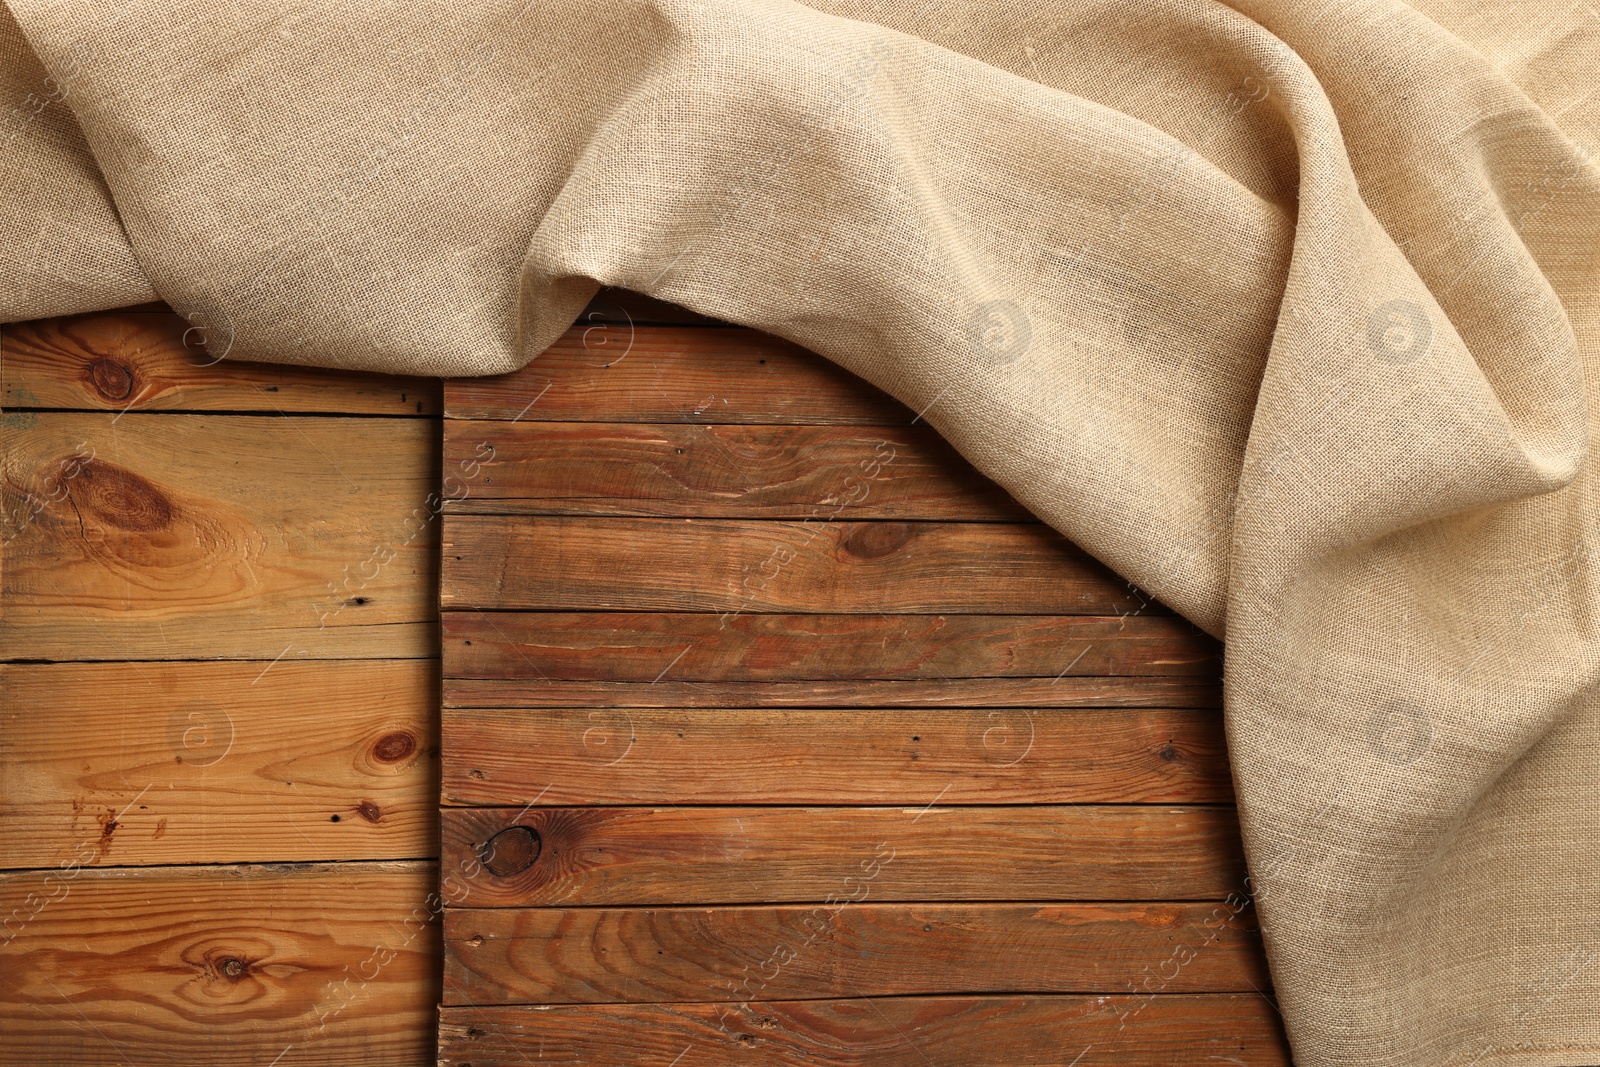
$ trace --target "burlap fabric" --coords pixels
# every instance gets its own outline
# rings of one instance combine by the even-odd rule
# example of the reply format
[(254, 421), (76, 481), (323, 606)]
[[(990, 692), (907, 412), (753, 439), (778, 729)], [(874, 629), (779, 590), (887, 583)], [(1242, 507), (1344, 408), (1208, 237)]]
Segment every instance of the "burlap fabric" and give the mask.
[(1583, 457), (1594, 428), (1584, 385), (1600, 355), (1600, 7), (1563, 0), (1298, 3), (1271, 0), (967, 4), (954, 0), (393, 2), (6, 0), (17, 22), (0, 21), (0, 320), (166, 299), (228, 357), (459, 376), (504, 372), (537, 357), (605, 282), (795, 339), (899, 396), (1030, 509), (1227, 643), (1227, 722), (1255, 895), (1296, 1060), (1305, 1065), (1600, 1064), (1600, 817), (1595, 474)]

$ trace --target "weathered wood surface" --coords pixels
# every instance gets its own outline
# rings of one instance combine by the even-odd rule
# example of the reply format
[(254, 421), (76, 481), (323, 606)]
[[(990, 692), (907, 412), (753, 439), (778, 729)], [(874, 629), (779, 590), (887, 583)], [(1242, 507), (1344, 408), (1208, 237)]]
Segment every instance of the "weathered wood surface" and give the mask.
[(0, 329), (0, 405), (10, 412), (32, 409), (76, 409), (121, 411), (241, 411), (275, 413), (329, 413), (437, 417), (442, 402), (437, 381), (243, 361), (219, 357), (205, 349), (205, 330), (193, 327), (161, 304), (143, 307), (13, 324)]
[(945, 679), (911, 681), (681, 682), (666, 678), (658, 682), (608, 682), (552, 681), (526, 676), (501, 679), (446, 679), (444, 699), (446, 708), (659, 707), (747, 708), (751, 707), (974, 708), (1222, 708), (1221, 683), (1216, 679), (1150, 678), (1143, 677), (1031, 679), (995, 678)]
[(862, 998), (826, 1001), (446, 1008), (441, 1014), (441, 1067), (516, 1067), (530, 1062), (604, 1063), (610, 1067), (654, 1067), (678, 1063), (684, 1067), (942, 1067), (1068, 1067), (1075, 1064), (1117, 1067), (1286, 1067), (1290, 1062), (1275, 1008), (1255, 993), (1157, 996), (1001, 996)]
[(169, 414), (40, 413), (10, 432), (0, 468), (0, 499), (7, 517), (0, 644), (8, 658), (62, 660), (319, 657), (428, 658), (438, 655), (434, 604), (437, 470), (429, 460), (435, 429), (418, 419), (264, 417)]
[(309, 661), (287, 659), (272, 662), (11, 664), (0, 666), (0, 853), (10, 867), (48, 867), (57, 861), (63, 842), (91, 842), (96, 866), (428, 857), (437, 854), (435, 699), (438, 673), (434, 661)]
[(470, 608), (745, 613), (912, 613), (1125, 615), (1168, 612), (1047, 526), (1037, 524), (654, 519), (551, 516), (532, 521), (520, 516), (448, 515), (442, 536), (445, 579), (440, 598), (445, 610)]
[(1150, 615), (1110, 618), (1093, 616), (862, 614), (806, 615), (692, 615), (646, 612), (466, 612), (446, 613), (442, 633), (445, 669), (453, 679), (536, 676), (542, 679), (621, 682), (693, 681), (904, 680), (916, 679), (1168, 676), (1215, 678), (1221, 663), (1221, 645), (1179, 617)]
[(516, 375), (446, 384), (442, 553), (443, 722), (441, 784), (447, 939), (440, 1063), (935, 1065), (1115, 1063), (1287, 1064), (1244, 877), (1220, 712), (1221, 647), (1027, 514), (936, 437), (914, 412), (824, 361), (772, 337), (703, 322), (656, 327), (672, 315), (624, 299), (590, 311), (555, 347)]
[(149, 1064), (201, 1063), (238, 1067), (301, 1065), (417, 1065), (430, 1062), (434, 1049), (434, 1008), (439, 996), (437, 915), (426, 906), (439, 872), (428, 862), (324, 865), (86, 869), (76, 865), (95, 852), (91, 833), (86, 841), (62, 840), (48, 871), (0, 873), (0, 961), (0, 1062), (11, 1064)]
[(434, 1057), (438, 992), (437, 863), (437, 827), (435, 576), (437, 572), (438, 383), (213, 360), (184, 346), (185, 323), (168, 312), (140, 308), (0, 329), (1, 539), (0, 656), (16, 661), (0, 667), (0, 853), (15, 870), (0, 877), (0, 1065), (205, 1063), (287, 1067), (424, 1064)]
[(1125, 806), (936, 807), (937, 791), (918, 807), (595, 807), (445, 808), (442, 813), (442, 862), (451, 870), (484, 866), (453, 903), (465, 907), (797, 902), (801, 901), (1220, 900), (1243, 885), (1245, 872), (1232, 808)]
[(493, 450), (481, 480), (468, 495), (447, 505), (455, 513), (566, 514), (772, 518), (911, 519), (981, 521), (1035, 521), (994, 482), (982, 477), (927, 425), (882, 427), (565, 423), (526, 421), (449, 421), (445, 428), (445, 470)]
[(611, 322), (579, 323), (521, 371), (495, 377), (451, 380), (445, 388), (446, 418), (618, 423), (789, 424), (905, 426), (917, 416), (899, 402), (846, 371), (786, 341), (754, 331), (729, 327), (628, 325)]
[(937, 793), (943, 804), (1231, 803), (1233, 795), (1221, 717), (1215, 710), (1016, 709), (676, 709), (578, 708), (446, 710), (442, 743), (452, 754), (442, 784), (445, 803), (455, 805), (516, 805), (537, 794), (543, 804), (924, 804)]
[(853, 997), (868, 989), (875, 997), (967, 993), (1047, 993), (1157, 990), (1162, 993), (1253, 992), (1269, 986), (1254, 915), (1250, 908), (1223, 904), (896, 904), (638, 908), (451, 909), (446, 914), (446, 1005), (828, 999)]

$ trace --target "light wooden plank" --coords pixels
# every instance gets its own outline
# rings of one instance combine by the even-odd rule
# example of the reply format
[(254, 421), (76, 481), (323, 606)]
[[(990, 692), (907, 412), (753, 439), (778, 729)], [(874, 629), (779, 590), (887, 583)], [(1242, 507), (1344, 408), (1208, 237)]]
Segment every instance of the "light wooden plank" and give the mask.
[(429, 658), (438, 653), (432, 588), (436, 571), (435, 431), (424, 420), (408, 419), (51, 413), (35, 416), (37, 425), (10, 433), (0, 470), (0, 496), (8, 520), (0, 635), (5, 657), (25, 659), (326, 658), (352, 657)]
[(446, 682), (446, 705), (453, 708), (654, 707), (749, 708), (753, 707), (974, 708), (1221, 708), (1221, 686), (1215, 680), (1175, 678), (1077, 678), (1066, 676), (1056, 679), (990, 678), (904, 681), (682, 682), (666, 678), (659, 682), (550, 681), (523, 679), (456, 679)]
[(197, 329), (162, 304), (12, 324), (0, 329), (0, 403), (9, 411), (29, 409), (76, 409), (122, 411), (246, 411), (272, 413), (334, 413), (437, 417), (443, 400), (437, 380), (369, 374), (280, 364), (249, 363), (219, 355), (205, 347), (205, 331)]
[(932, 807), (937, 791), (921, 807), (445, 808), (441, 813), (444, 863), (450, 868), (473, 869), (457, 906), (603, 905), (941, 900), (1216, 900), (1240, 886), (1244, 873), (1235, 815), (1230, 808), (1129, 806)]
[(752, 521), (721, 519), (643, 519), (552, 516), (532, 521), (512, 516), (445, 515), (441, 604), (447, 609), (469, 608), (757, 613), (1067, 614), (1118, 615), (1168, 612), (1043, 524)]
[(1254, 913), (1240, 902), (1209, 904), (884, 904), (686, 908), (449, 909), (445, 914), (446, 1005), (826, 999), (859, 995), (894, 996), (963, 993), (1050, 993), (1156, 989), (1163, 993), (1246, 992), (1269, 987)]
[(477, 806), (519, 804), (538, 794), (541, 804), (912, 804), (940, 793), (943, 804), (1168, 803), (1232, 803), (1233, 793), (1220, 714), (1199, 710), (873, 709), (637, 709), (587, 707), (563, 709), (452, 709), (444, 715), (443, 744), (451, 755), (442, 786), (445, 804)]
[(445, 412), (448, 419), (483, 419), (649, 423), (910, 425), (916, 415), (897, 401), (842, 368), (789, 342), (748, 329), (695, 326), (660, 326), (594, 321), (577, 324), (522, 370), (497, 377), (453, 379), (445, 382)]
[(412, 1065), (431, 1062), (435, 1050), (434, 1005), (439, 997), (437, 924), (427, 905), (439, 872), (432, 863), (406, 863), (87, 870), (67, 866), (80, 852), (66, 843), (49, 871), (0, 874), (0, 916), (6, 916), (0, 970), (0, 1065), (43, 1065), (204, 1063), (221, 1067), (294, 1067), (313, 1064)]
[(445, 425), (445, 470), (482, 463), (484, 475), (468, 494), (448, 505), (452, 512), (480, 514), (559, 514), (846, 519), (917, 519), (983, 521), (1035, 521), (1003, 489), (977, 473), (929, 427), (758, 426), (466, 421), (450, 420)]
[(1172, 615), (1130, 617), (986, 615), (710, 615), (619, 612), (578, 613), (453, 611), (444, 614), (441, 627), (447, 677), (604, 681), (819, 681), (1025, 677), (1044, 678), (1134, 676), (1220, 677), (1221, 645), (1181, 618)]
[(1111, 1067), (1287, 1067), (1290, 1061), (1273, 1006), (1258, 994), (1202, 994), (1153, 997), (1089, 996), (918, 997), (727, 1004), (607, 1005), (447, 1008), (441, 1014), (440, 1067), (525, 1067), (530, 1048), (550, 1062), (603, 1063), (610, 1067), (665, 1067), (676, 1058), (685, 1067), (910, 1067), (1065, 1067), (1074, 1063)]
[(45, 867), (53, 864), (67, 843), (92, 842), (94, 866), (429, 857), (437, 853), (436, 665), (428, 661), (284, 661), (279, 662), (31, 664), (0, 665), (0, 852), (9, 867)]

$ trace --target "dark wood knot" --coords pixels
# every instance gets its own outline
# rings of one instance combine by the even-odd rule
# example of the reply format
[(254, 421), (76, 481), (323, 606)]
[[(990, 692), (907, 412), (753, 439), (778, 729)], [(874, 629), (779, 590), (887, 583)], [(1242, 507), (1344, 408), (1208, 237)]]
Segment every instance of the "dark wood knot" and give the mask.
[(97, 393), (104, 399), (110, 401), (127, 400), (133, 391), (135, 379), (131, 369), (120, 363), (104, 358), (93, 361), (87, 369), (88, 380)]
[(532, 867), (540, 855), (542, 846), (539, 834), (533, 828), (522, 826), (513, 826), (498, 832), (484, 845), (480, 855), (484, 867), (497, 877), (507, 877), (522, 873)]

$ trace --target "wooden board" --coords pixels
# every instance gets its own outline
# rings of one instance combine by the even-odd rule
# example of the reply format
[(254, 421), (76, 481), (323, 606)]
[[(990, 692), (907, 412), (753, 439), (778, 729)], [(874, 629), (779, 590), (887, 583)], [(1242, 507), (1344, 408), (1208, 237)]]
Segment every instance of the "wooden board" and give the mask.
[(1005, 807), (935, 807), (937, 792), (918, 807), (446, 808), (442, 817), (442, 862), (450, 869), (484, 867), (455, 902), (461, 906), (506, 907), (561, 903), (594, 905), (872, 900), (1221, 900), (1245, 881), (1233, 810), (1203, 807), (1034, 805)]
[(646, 612), (448, 612), (443, 619), (444, 660), (452, 679), (503, 678), (532, 673), (546, 680), (611, 681), (780, 682), (785, 681), (1168, 676), (1214, 679), (1221, 665), (1221, 645), (1179, 617), (1154, 615), (1113, 618), (1080, 616), (873, 614), (795, 615), (692, 615)]
[(170, 312), (152, 308), (6, 326), (1, 332), (0, 535), (5, 558), (0, 603), (0, 677), (0, 852), (12, 868), (0, 881), (0, 1066), (210, 1063), (283, 1067), (413, 1065), (432, 1061), (439, 995), (435, 576), (437, 572), (438, 382), (213, 360), (183, 343), (187, 325)]
[(1230, 803), (1233, 794), (1220, 715), (1211, 710), (1183, 709), (769, 709), (683, 709), (578, 707), (545, 709), (449, 709), (444, 714), (443, 745), (460, 757), (451, 761), (442, 785), (445, 802), (454, 805), (508, 805), (538, 794), (544, 804), (923, 804), (936, 793), (943, 804)]
[(437, 855), (435, 714), (436, 664), (431, 661), (303, 661), (286, 659), (277, 663), (198, 662), (15, 664), (0, 666), (0, 853), (11, 867), (47, 867), (55, 862), (64, 841), (93, 843), (97, 866), (429, 857)]
[(1040, 708), (1222, 708), (1221, 686), (1217, 679), (1114, 677), (1039, 679), (985, 678), (902, 681), (680, 682), (667, 678), (654, 682), (584, 682), (554, 681), (526, 675), (501, 679), (448, 679), (444, 690), (447, 708), (685, 707), (736, 708), (761, 706), (788, 707)]
[[(1088, 992), (1158, 986), (1163, 994), (1255, 991), (1268, 985), (1253, 912), (1212, 904), (884, 904), (870, 904), (635, 908), (452, 909), (447, 915), (445, 1004), (655, 1003), (757, 998), (771, 1000), (848, 998), (868, 989), (876, 996), (976, 993)], [(996, 952), (996, 945), (1017, 946), (1018, 951)]]
[(430, 658), (438, 653), (432, 589), (436, 577), (436, 472), (428, 460), (436, 431), (424, 421), (412, 419), (265, 417), (158, 414), (42, 413), (9, 434), (0, 470), (0, 497), (13, 532), (5, 547), (0, 644), (8, 658), (110, 660), (188, 658)]
[(595, 514), (785, 518), (906, 519), (1031, 522), (1035, 519), (995, 484), (979, 475), (926, 425), (881, 427), (559, 423), (524, 420), (452, 422), (445, 446), (445, 469), (482, 459), (485, 473), (470, 494), (447, 505), (454, 512), (486, 514)]
[(86, 869), (75, 863), (92, 852), (62, 840), (60, 856), (44, 871), (0, 874), (0, 916), (6, 916), (0, 985), (0, 1061), (19, 1064), (212, 1064), (245, 1067), (321, 1064), (416, 1065), (430, 1061), (434, 1040), (433, 1008), (439, 997), (437, 922), (426, 905), (438, 875), (433, 863)]
[(843, 370), (786, 341), (753, 331), (729, 327), (649, 326), (600, 322), (573, 328), (522, 371), (496, 377), (451, 380), (445, 390), (446, 419), (622, 423), (787, 424), (909, 426), (916, 416), (899, 402)]
[(440, 1063), (761, 1064), (1287, 1064), (1288, 1058), (1247, 896), (1220, 713), (1221, 647), (1019, 509), (898, 403), (787, 342), (706, 323), (650, 326), (617, 305), (594, 309), (555, 347), (516, 375), (446, 384), (444, 437), (442, 831), (447, 906)]
[(646, 519), (549, 516), (532, 523), (518, 516), (458, 515), (445, 524), (442, 547), (448, 578), (440, 590), (443, 608), (705, 612), (1060, 614), (1115, 615), (1168, 612), (1043, 524)]
[(433, 381), (219, 358), (205, 349), (203, 330), (195, 329), (161, 304), (144, 307), (12, 324), (0, 336), (0, 405), (10, 412), (37, 409), (73, 410), (375, 414), (393, 416), (438, 416), (441, 392)]
[(588, 1005), (448, 1008), (441, 1014), (441, 1067), (512, 1067), (529, 1062), (528, 1049), (549, 1062), (602, 1063), (616, 1067), (692, 1064), (696, 1067), (916, 1067), (1070, 1067), (1075, 1063), (1120, 1067), (1215, 1067), (1286, 1067), (1290, 1062), (1275, 1009), (1256, 994), (1241, 995), (1081, 996), (898, 997), (816, 1001), (642, 1005)]

